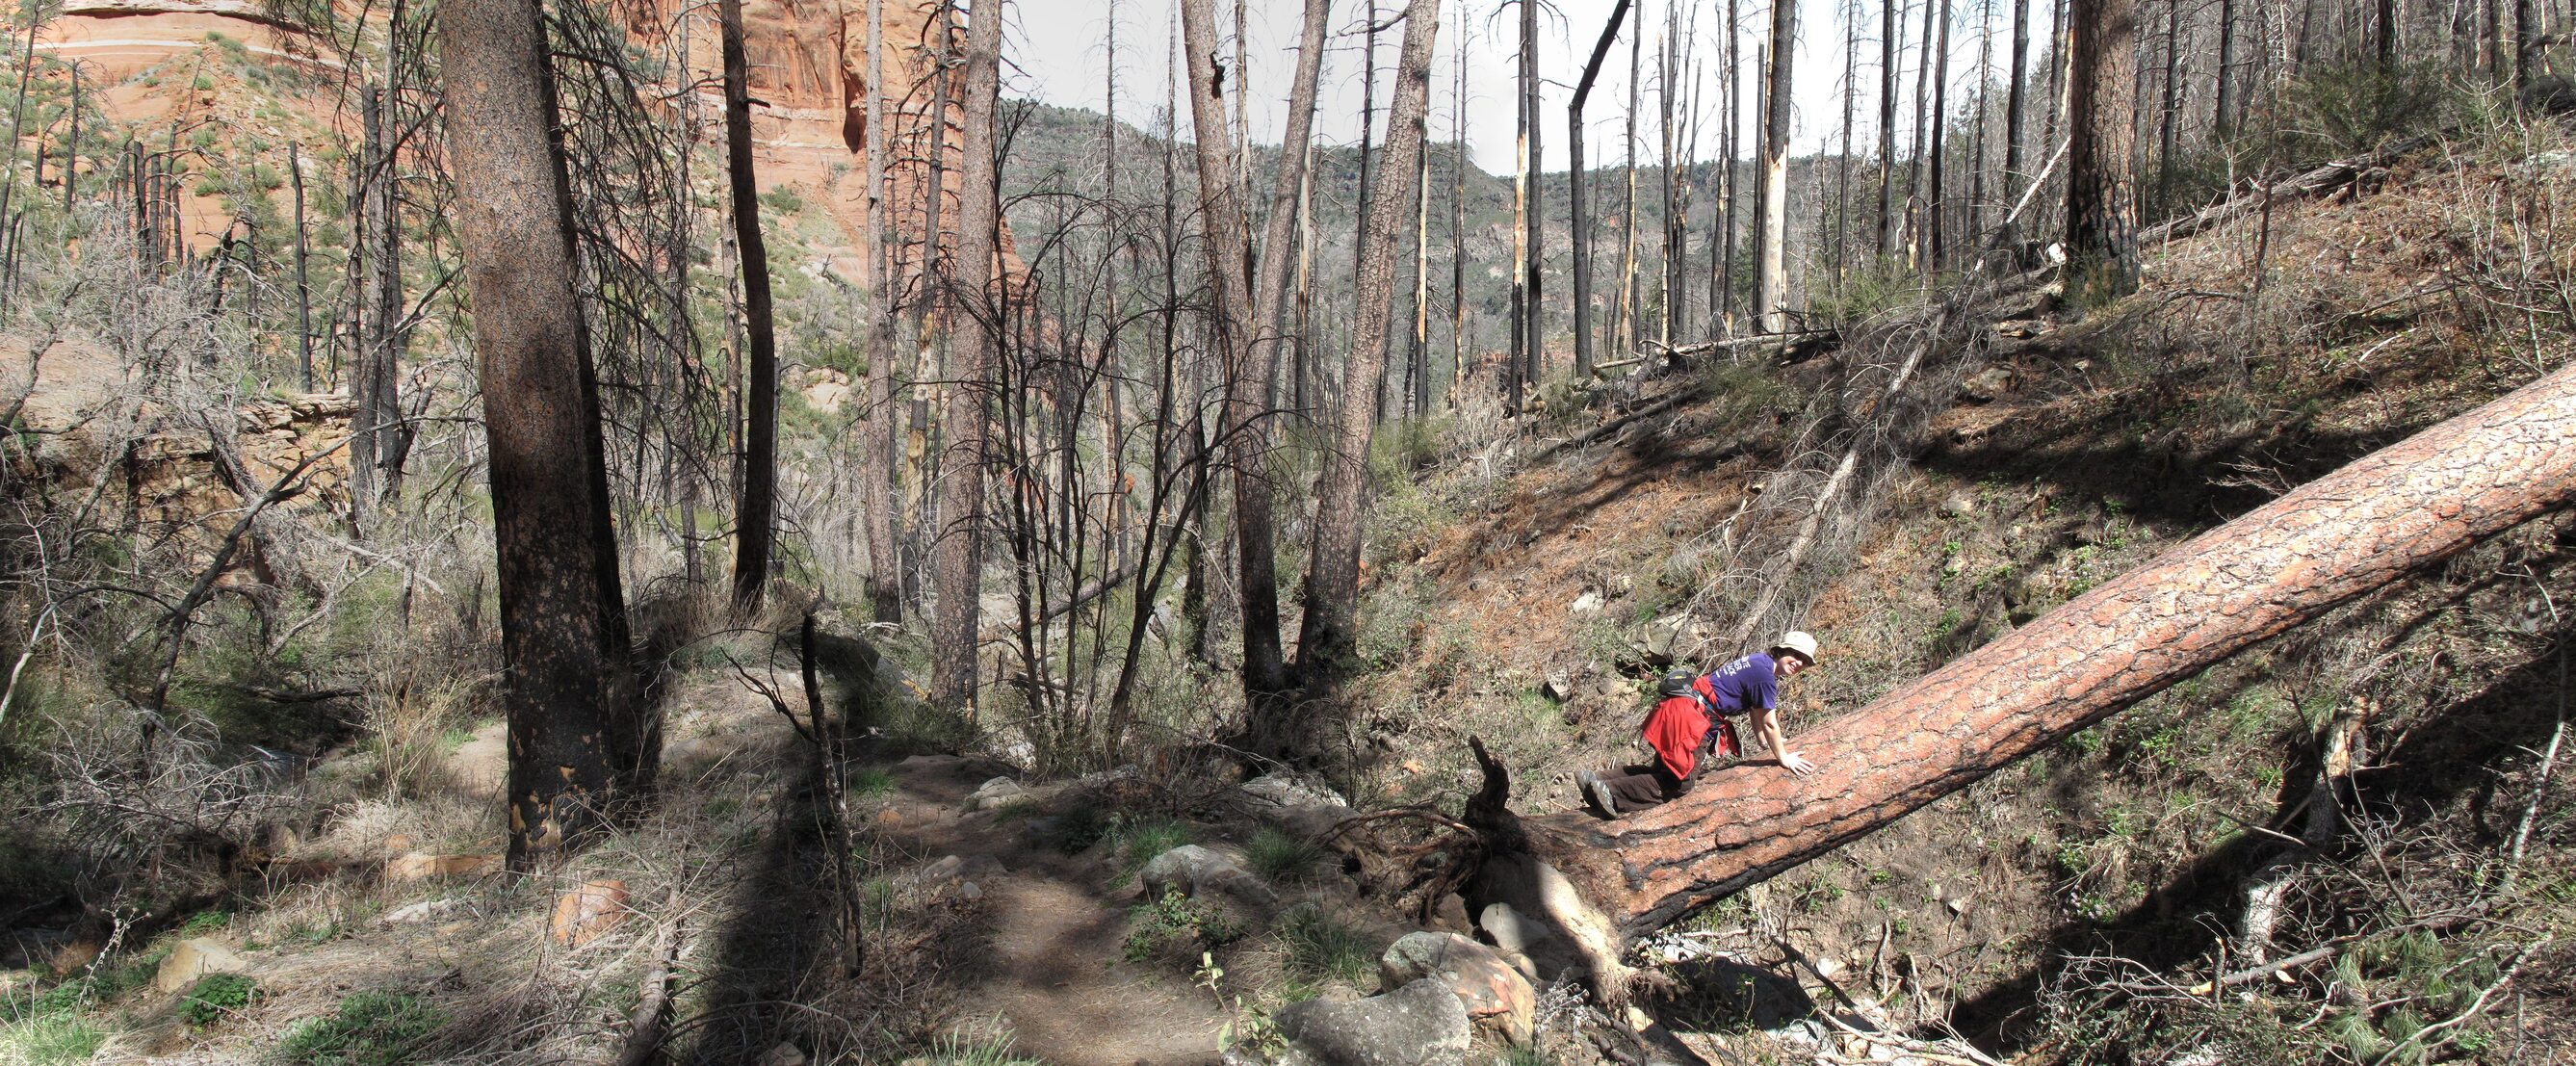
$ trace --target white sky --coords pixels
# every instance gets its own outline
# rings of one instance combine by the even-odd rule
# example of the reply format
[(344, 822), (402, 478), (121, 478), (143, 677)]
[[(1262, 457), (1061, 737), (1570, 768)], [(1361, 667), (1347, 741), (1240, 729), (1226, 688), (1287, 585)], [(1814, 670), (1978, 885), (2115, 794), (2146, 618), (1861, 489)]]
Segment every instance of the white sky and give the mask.
[[(1134, 125), (1147, 126), (1164, 100), (1169, 42), (1177, 32), (1174, 0), (1017, 0), (1010, 8), (1005, 95), (1100, 111), (1105, 97), (1105, 45), (1112, 11), (1117, 19), (1120, 57), (1118, 115)], [(1513, 153), (1518, 7), (1501, 0), (1449, 0), (1445, 8), (1432, 80), (1431, 138), (1451, 140), (1458, 122), (1452, 89), (1462, 13), (1465, 21), (1468, 137), (1477, 163), (1489, 172), (1508, 173)], [(1803, 152), (1838, 135), (1844, 62), (1841, 12), (1855, 3), (1863, 20), (1855, 137), (1865, 146), (1874, 138), (1880, 0), (1798, 0), (1800, 48), (1794, 62), (1793, 139)], [(1614, 5), (1612, 0), (1543, 0), (1540, 19), (1544, 171), (1567, 166), (1565, 112), (1583, 64)], [(1253, 140), (1277, 143), (1292, 73), (1302, 0), (1248, 0)], [(1382, 20), (1401, 10), (1403, 0), (1335, 0), (1316, 130), (1321, 141), (1345, 145), (1356, 141), (1361, 95), (1362, 12), (1373, 1)], [(1682, 0), (1683, 59), (1702, 64), (1703, 125), (1697, 157), (1715, 159), (1718, 150), (1724, 0), (1696, 0), (1697, 33), (1692, 0)], [(1587, 157), (1595, 165), (1619, 163), (1630, 72), (1628, 34), (1623, 26), (1587, 103)], [(1999, 67), (2008, 59), (2010, 0), (1953, 0), (1951, 85), (1955, 99), (1973, 92), (1980, 15), (1990, 3), (1996, 27), (1993, 62)], [(1641, 160), (1657, 157), (1655, 51), (1673, 0), (1645, 0), (1644, 78), (1638, 130)], [(1769, 36), (1769, 0), (1738, 0), (1743, 25), (1744, 137), (1752, 136), (1754, 48)], [(1400, 26), (1379, 35), (1378, 137), (1401, 38)], [(1900, 77), (1900, 122), (1909, 122), (1913, 72), (1909, 62)], [(1903, 8), (1908, 39), (1921, 33), (1920, 10)], [(2039, 62), (2047, 31), (2034, 24), (2031, 63)], [(1232, 2), (1215, 0), (1220, 22), (1231, 36)], [(2047, 4), (2035, 2), (2034, 23), (2044, 22)]]

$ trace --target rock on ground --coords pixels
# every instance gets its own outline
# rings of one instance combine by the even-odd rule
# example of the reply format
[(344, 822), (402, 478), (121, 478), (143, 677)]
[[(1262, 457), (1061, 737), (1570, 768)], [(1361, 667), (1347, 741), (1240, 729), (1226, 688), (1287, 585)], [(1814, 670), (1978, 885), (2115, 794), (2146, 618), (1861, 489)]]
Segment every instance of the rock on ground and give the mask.
[(1266, 904), (1275, 901), (1276, 895), (1269, 887), (1224, 854), (1198, 845), (1180, 845), (1149, 860), (1138, 875), (1147, 899), (1157, 899), (1171, 891), (1180, 891), (1184, 896), (1197, 897), (1216, 892), (1229, 893), (1252, 902)]
[(180, 941), (163, 960), (154, 979), (155, 988), (166, 993), (176, 993), (184, 990), (202, 976), (212, 973), (240, 973), (248, 969), (246, 961), (228, 947), (214, 940), (203, 938), (192, 938)]
[(1277, 1015), (1278, 1028), (1292, 1047), (1281, 1063), (1302, 1066), (1464, 1066), (1471, 1036), (1471, 1023), (1465, 1006), (1443, 981), (1426, 977), (1379, 996), (1352, 1002), (1309, 1001), (1284, 1008)]
[(1382, 987), (1393, 990), (1425, 978), (1438, 979), (1458, 997), (1473, 1022), (1516, 1044), (1528, 1044), (1534, 1034), (1536, 994), (1529, 981), (1496, 950), (1454, 933), (1418, 931), (1398, 939), (1383, 955), (1379, 964)]

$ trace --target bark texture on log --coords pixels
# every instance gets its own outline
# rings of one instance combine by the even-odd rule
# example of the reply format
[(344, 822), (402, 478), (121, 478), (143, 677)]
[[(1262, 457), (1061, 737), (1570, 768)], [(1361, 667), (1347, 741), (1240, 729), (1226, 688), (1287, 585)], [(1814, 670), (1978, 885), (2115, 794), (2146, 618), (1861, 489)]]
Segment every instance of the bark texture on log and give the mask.
[(1835, 849), (2080, 730), (2234, 653), (2576, 498), (2576, 366), (2571, 366), (2298, 489), (2048, 613), (2030, 624), (1800, 739), (1819, 771), (1803, 780), (1760, 763), (1718, 773), (1680, 800), (1607, 824), (1565, 814), (1523, 819), (1491, 810), (1470, 812), (1494, 840), (1517, 846), (1554, 865), (1627, 935), (1653, 930), (1690, 910)]

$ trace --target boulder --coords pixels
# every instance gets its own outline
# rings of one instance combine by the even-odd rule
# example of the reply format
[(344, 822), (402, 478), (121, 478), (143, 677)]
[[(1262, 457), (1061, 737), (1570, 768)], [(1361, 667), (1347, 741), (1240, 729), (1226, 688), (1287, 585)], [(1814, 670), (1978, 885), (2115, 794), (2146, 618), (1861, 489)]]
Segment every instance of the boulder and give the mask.
[(1229, 893), (1254, 903), (1267, 904), (1275, 901), (1276, 895), (1271, 889), (1225, 854), (1199, 845), (1181, 845), (1167, 851), (1147, 862), (1138, 875), (1146, 898), (1157, 899), (1172, 891), (1180, 891), (1184, 896), (1198, 897), (1216, 893)]
[(1472, 1021), (1516, 1045), (1529, 1043), (1534, 1034), (1536, 994), (1530, 982), (1496, 950), (1454, 933), (1418, 931), (1397, 939), (1380, 959), (1381, 988), (1393, 990), (1426, 978), (1437, 979), (1457, 996)]
[(1598, 590), (1586, 588), (1569, 606), (1570, 613), (1579, 615), (1600, 613), (1606, 605), (1606, 597)]
[(918, 891), (935, 893), (953, 885), (997, 878), (1007, 873), (1007, 868), (997, 859), (989, 855), (962, 856), (950, 854), (906, 875), (898, 882), (901, 886)]
[(154, 978), (154, 986), (161, 992), (174, 994), (186, 989), (202, 976), (211, 973), (240, 973), (249, 969), (246, 961), (228, 947), (217, 941), (205, 938), (191, 938), (180, 941), (163, 960)]
[(389, 860), (385, 869), (385, 878), (399, 882), (417, 881), (435, 877), (464, 877), (481, 876), (501, 871), (504, 857), (497, 855), (434, 855), (418, 852), (410, 852)]
[(573, 890), (559, 895), (552, 917), (549, 936), (556, 944), (570, 948), (577, 948), (612, 932), (623, 925), (632, 912), (627, 905), (629, 894), (625, 881), (612, 879), (586, 881)]
[(1541, 957), (1554, 959), (1568, 957), (1574, 954), (1551, 929), (1516, 910), (1508, 904), (1498, 902), (1487, 905), (1477, 916), (1477, 927), (1492, 939), (1494, 947), (1527, 978), (1534, 982), (1541, 978), (1534, 960)]
[(422, 923), (437, 919), (466, 906), (465, 900), (444, 898), (410, 904), (385, 913), (377, 919), (379, 925), (392, 925)]
[(1238, 788), (1244, 805), (1255, 817), (1295, 833), (1312, 836), (1328, 830), (1356, 813), (1343, 798), (1327, 787), (1301, 780), (1284, 773), (1272, 773), (1246, 782)]
[(964, 800), (963, 807), (966, 811), (973, 812), (997, 808), (1026, 794), (1028, 790), (1009, 777), (994, 777), (984, 783)]
[(1425, 978), (1378, 996), (1352, 1002), (1309, 1001), (1282, 1008), (1275, 1017), (1280, 1033), (1290, 1044), (1290, 1055), (1281, 1061), (1311, 1063), (1321, 1066), (1464, 1066), (1471, 1037), (1471, 1021), (1459, 998), (1439, 979)]
[(2009, 367), (1993, 366), (1973, 375), (1961, 384), (1960, 393), (1963, 399), (1973, 403), (1991, 403), (2011, 391), (2014, 384), (2014, 375)]

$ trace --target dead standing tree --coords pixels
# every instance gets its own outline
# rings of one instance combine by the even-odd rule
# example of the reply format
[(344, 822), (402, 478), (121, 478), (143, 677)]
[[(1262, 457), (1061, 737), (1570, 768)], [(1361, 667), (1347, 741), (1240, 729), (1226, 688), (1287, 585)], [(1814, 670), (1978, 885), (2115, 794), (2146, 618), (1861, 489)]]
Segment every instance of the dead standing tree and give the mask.
[(932, 628), (934, 700), (960, 708), (971, 704), (977, 682), (984, 509), (988, 379), (1009, 282), (997, 271), (999, 206), (996, 178), (995, 135), (1001, 29), (1000, 0), (980, 0), (969, 13), (962, 84), (964, 116), (957, 252), (947, 283), (953, 349), (957, 355), (941, 423), (947, 447), (939, 496), (942, 528), (933, 552), (939, 598)]
[(719, 11), (722, 28), (722, 53), (728, 171), (732, 215), (742, 279), (748, 357), (743, 467), (736, 512), (736, 554), (732, 592), (733, 602), (741, 612), (757, 611), (762, 601), (770, 567), (775, 506), (777, 429), (777, 366), (770, 280), (754, 172), (748, 74), (741, 0), (722, 0)]
[(1466, 891), (1472, 913), (1498, 900), (1555, 924), (1580, 946), (1601, 990), (1615, 997), (1625, 981), (1616, 946), (1701, 906), (1838, 848), (2073, 734), (2239, 651), (2576, 499), (2576, 366), (2355, 462), (2185, 544), (1802, 739), (1808, 750), (1826, 753), (1816, 774), (1802, 779), (1759, 765), (1719, 774), (1679, 800), (1605, 824), (1575, 814), (1521, 818), (1507, 810), (1508, 771), (1478, 748), (1487, 782), (1466, 813), (1485, 840), (1487, 858)]
[[(1339, 404), (1326, 445), (1300, 639), (1300, 673), (1310, 686), (1330, 686), (1334, 673), (1348, 665), (1355, 645), (1360, 551), (1366, 512), (1366, 466), (1376, 422), (1376, 394), (1385, 373), (1394, 282), (1397, 225), (1411, 210), (1412, 183), (1390, 183), (1366, 217), (1356, 288), (1359, 298), (1354, 347)], [(1406, 30), (1398, 68), (1383, 167), (1387, 173), (1411, 174), (1422, 150), (1431, 55), (1438, 28), (1438, 0), (1410, 0), (1405, 15)]]

